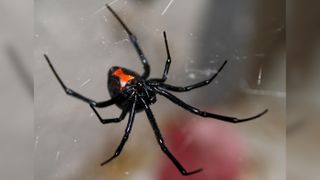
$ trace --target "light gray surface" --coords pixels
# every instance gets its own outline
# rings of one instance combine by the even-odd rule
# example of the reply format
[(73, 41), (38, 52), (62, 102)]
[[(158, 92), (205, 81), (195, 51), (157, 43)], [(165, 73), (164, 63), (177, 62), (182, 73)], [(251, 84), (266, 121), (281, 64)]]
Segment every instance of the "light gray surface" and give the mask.
[[(19, 2), (2, 0), (0, 3), (0, 86), (0, 111), (1, 115), (0, 122), (0, 179), (24, 179), (29, 180), (33, 179), (33, 105), (32, 96), (33, 92), (32, 75), (33, 62), (32, 55), (32, 37), (27, 35), (32, 34), (32, 14), (30, 14), (32, 7), (32, 2), (27, 1)], [(21, 78), (21, 72), (16, 71), (20, 68), (24, 68), (26, 74), (25, 78)], [(25, 80), (29, 81), (26, 83), (22, 82)]]

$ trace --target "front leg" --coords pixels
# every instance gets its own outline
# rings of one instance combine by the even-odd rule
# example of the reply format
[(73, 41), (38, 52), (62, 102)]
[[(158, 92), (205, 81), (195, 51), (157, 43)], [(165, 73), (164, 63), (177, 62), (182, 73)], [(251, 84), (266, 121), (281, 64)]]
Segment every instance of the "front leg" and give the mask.
[(226, 65), (227, 61), (223, 61), (225, 62), (220, 67), (216, 73), (209, 79), (187, 86), (183, 87), (174, 86), (169, 84), (160, 83), (156, 85), (158, 85), (168, 90), (176, 92), (184, 92), (192, 90), (198, 88), (202, 87), (209, 84), (214, 80), (224, 67)]
[(119, 22), (123, 28), (124, 28), (127, 33), (129, 37), (129, 39), (134, 47), (139, 57), (144, 68), (144, 73), (140, 76), (144, 79), (146, 79), (149, 77), (150, 73), (150, 67), (148, 61), (143, 52), (140, 46), (137, 38), (136, 37), (122, 20), (112, 8), (107, 4), (106, 6)]
[(73, 90), (68, 88), (63, 82), (53, 66), (49, 58), (45, 53), (44, 56), (49, 66), (60, 84), (64, 90), (66, 94), (72, 96), (85, 102), (93, 106), (98, 107), (106, 107), (115, 104), (116, 100), (116, 98), (113, 98), (109, 100), (100, 102), (97, 102), (78, 93)]
[(163, 34), (166, 48), (167, 58), (166, 62), (165, 67), (162, 78), (155, 78), (151, 79), (151, 81), (155, 81), (160, 83), (161, 82), (165, 82), (167, 80), (168, 72), (170, 67), (171, 61), (171, 57), (168, 45), (166, 33), (164, 30)]

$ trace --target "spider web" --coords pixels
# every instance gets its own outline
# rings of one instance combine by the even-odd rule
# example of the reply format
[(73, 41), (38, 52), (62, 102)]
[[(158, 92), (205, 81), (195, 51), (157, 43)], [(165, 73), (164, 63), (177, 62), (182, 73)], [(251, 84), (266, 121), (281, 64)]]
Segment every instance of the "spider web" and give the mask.
[[(107, 73), (109, 68), (115, 65), (125, 67), (141, 73), (142, 68), (138, 58), (124, 31), (119, 24), (105, 7), (105, 1), (70, 0), (66, 1), (36, 1), (36, 27), (35, 31), (36, 47), (35, 51), (36, 61), (36, 78), (35, 145), (35, 179), (57, 180), (72, 179), (157, 179), (159, 156), (163, 156), (156, 143), (152, 132), (144, 113), (137, 114), (131, 136), (120, 157), (104, 167), (98, 165), (111, 156), (116, 148), (124, 132), (125, 121), (118, 124), (102, 125), (87, 105), (65, 94), (43, 60), (42, 53), (48, 53), (55, 67), (67, 86), (95, 100), (104, 100), (109, 98), (107, 87)], [(229, 1), (225, 4), (217, 4), (210, 1), (180, 1), (176, 0), (158, 1), (136, 0), (114, 0), (108, 2), (137, 36), (151, 66), (151, 77), (158, 77), (162, 74), (166, 57), (162, 33), (163, 29), (167, 32), (172, 61), (168, 82), (174, 85), (183, 85), (201, 81), (213, 75), (225, 59), (229, 59), (228, 65), (212, 84), (204, 88), (188, 93), (176, 95), (185, 101), (200, 108), (234, 115), (245, 116), (257, 113), (270, 105), (263, 102), (267, 99), (276, 99), (280, 101), (279, 115), (283, 113), (284, 91), (277, 83), (273, 89), (268, 89), (265, 76), (270, 70), (265, 70), (268, 64), (260, 63), (256, 64), (248, 59), (269, 55), (266, 51), (255, 53), (250, 52), (249, 41), (253, 31), (251, 22), (246, 13), (241, 20), (238, 16), (242, 12), (231, 5)], [(274, 123), (266, 123), (262, 132), (255, 132), (263, 125), (241, 126), (238, 131), (245, 131), (244, 139), (248, 137), (247, 146), (262, 154), (265, 147), (257, 142), (262, 139), (273, 147), (280, 147), (267, 150), (276, 158), (282, 155), (283, 136), (281, 127), (274, 133), (276, 137), (280, 137), (278, 141), (265, 136)], [(181, 110), (175, 106), (169, 107), (170, 102), (160, 96), (157, 103), (152, 109), (165, 135), (168, 129), (161, 125), (173, 123), (167, 118), (177, 116), (174, 109)], [(120, 111), (116, 106), (99, 110), (103, 117), (115, 117), (120, 115)], [(272, 177), (283, 177), (274, 169), (262, 171)], [(245, 72), (252, 70), (258, 70), (249, 81)], [(280, 49), (273, 59), (283, 59)], [(227, 14), (222, 11), (229, 8), (236, 10)], [(272, 161), (262, 161), (271, 167)], [(217, 29), (215, 32), (207, 33), (212, 28)], [(261, 160), (259, 156), (254, 153), (253, 157)], [(254, 170), (248, 169), (252, 174), (256, 175)], [(188, 142), (194, 142), (190, 136)], [(210, 11), (209, 5), (215, 9)], [(231, 24), (223, 24), (226, 20)], [(214, 16), (214, 22), (209, 21)], [(239, 98), (244, 103), (238, 103)], [(180, 113), (191, 115), (184, 111)], [(277, 73), (282, 70), (282, 65)], [(282, 28), (278, 26), (274, 30)], [(279, 73), (279, 77), (285, 76)]]

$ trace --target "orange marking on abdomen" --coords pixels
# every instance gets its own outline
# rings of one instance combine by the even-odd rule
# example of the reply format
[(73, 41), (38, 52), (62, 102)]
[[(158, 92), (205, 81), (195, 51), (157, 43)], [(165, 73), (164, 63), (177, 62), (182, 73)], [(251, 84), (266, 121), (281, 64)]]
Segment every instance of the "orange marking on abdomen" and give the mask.
[(125, 86), (130, 80), (134, 79), (134, 77), (130, 75), (125, 74), (122, 70), (123, 69), (119, 68), (115, 71), (114, 71), (112, 75), (116, 75), (115, 76), (119, 77), (120, 81), (121, 87), (125, 87)]

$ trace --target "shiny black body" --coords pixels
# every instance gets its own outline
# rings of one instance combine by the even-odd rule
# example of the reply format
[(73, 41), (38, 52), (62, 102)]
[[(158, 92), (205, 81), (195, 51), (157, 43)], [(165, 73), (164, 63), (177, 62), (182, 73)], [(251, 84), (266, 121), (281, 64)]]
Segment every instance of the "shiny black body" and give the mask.
[[(120, 67), (112, 67), (109, 72), (108, 77), (108, 88), (111, 98), (111, 99), (105, 101), (97, 102), (78, 93), (71, 89), (67, 88), (55, 70), (47, 55), (44, 55), (52, 71), (62, 87), (67, 94), (88, 103), (102, 124), (121, 122), (129, 113), (128, 123), (125, 132), (121, 141), (113, 156), (100, 165), (104, 165), (111, 161), (119, 155), (128, 139), (133, 125), (135, 113), (144, 110), (151, 126), (153, 128), (156, 139), (162, 150), (175, 165), (182, 175), (189, 175), (200, 172), (203, 169), (197, 169), (192, 171), (188, 171), (183, 167), (166, 146), (165, 143), (150, 107), (154, 103), (156, 102), (156, 95), (158, 94), (165, 97), (177, 105), (192, 113), (203, 117), (212, 118), (232, 123), (236, 123), (243, 122), (255, 119), (261, 116), (267, 112), (267, 109), (256, 115), (248, 118), (240, 119), (233, 117), (216, 114), (202, 111), (187, 104), (169, 92), (169, 91), (178, 92), (184, 92), (205, 86), (213, 81), (224, 67), (227, 62), (226, 60), (215, 74), (210, 78), (204, 81), (183, 87), (174, 86), (166, 83), (168, 73), (171, 62), (171, 59), (165, 32), (163, 33), (167, 55), (167, 58), (162, 78), (148, 79), (150, 72), (150, 67), (139, 44), (137, 39), (134, 35), (108, 4), (107, 7), (114, 16), (117, 19), (128, 34), (129, 38), (135, 49), (139, 57), (144, 68), (144, 73), (141, 75), (128, 69)], [(123, 111), (118, 118), (104, 119), (101, 117), (95, 108), (103, 108), (115, 104)]]
[[(147, 86), (148, 81), (144, 79), (137, 73), (128, 69), (122, 67), (118, 67), (116, 66), (111, 68), (110, 69), (108, 75), (108, 88), (111, 98), (118, 98), (117, 102), (115, 103), (120, 109), (125, 110), (129, 105), (129, 97), (130, 97), (132, 93), (137, 93), (141, 97), (145, 99), (147, 104), (150, 105), (156, 102), (156, 94), (152, 89)], [(122, 71), (124, 75), (132, 76), (134, 78), (133, 79), (125, 83), (127, 84), (122, 88), (121, 86), (120, 77), (113, 74), (118, 70)], [(140, 112), (140, 111), (144, 110), (143, 104), (142, 103), (138, 101), (136, 105), (136, 112)]]

